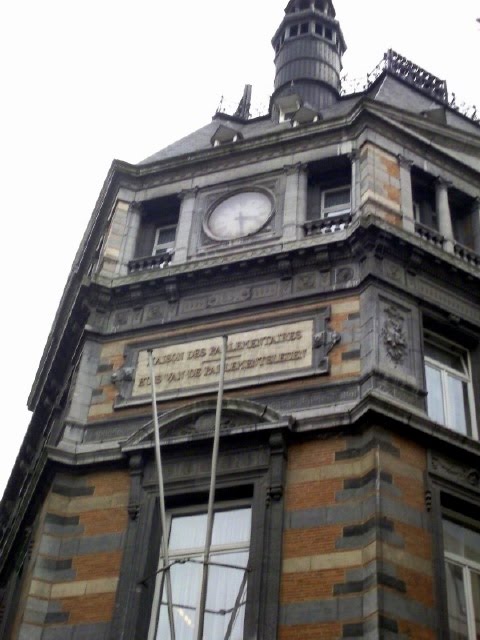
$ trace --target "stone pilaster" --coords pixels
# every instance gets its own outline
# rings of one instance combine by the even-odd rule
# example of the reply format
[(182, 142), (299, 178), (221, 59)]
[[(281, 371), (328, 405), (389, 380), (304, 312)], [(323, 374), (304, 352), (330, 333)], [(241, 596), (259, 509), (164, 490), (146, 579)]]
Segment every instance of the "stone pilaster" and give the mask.
[(196, 188), (187, 190), (181, 192), (180, 196), (181, 200), (181, 204), (176, 234), (175, 251), (172, 260), (172, 264), (181, 263), (186, 261), (188, 254), (189, 244), (195, 206), (196, 196), (199, 189)]
[(360, 155), (358, 150), (356, 148), (348, 155), (351, 162), (351, 208), (352, 214), (357, 213), (360, 205), (361, 194), (360, 183)]
[(307, 178), (306, 167), (300, 163), (283, 167), (286, 174), (286, 185), (284, 207), (283, 230), (283, 238), (287, 241), (293, 241), (302, 236), (301, 228), (306, 219), (307, 199)]
[(398, 158), (400, 169), (400, 181), (401, 203), (401, 209), (403, 216), (403, 227), (406, 231), (413, 232), (415, 231), (415, 226), (411, 174), (411, 169), (413, 162), (407, 159), (403, 156), (399, 154)]
[(472, 225), (473, 245), (474, 251), (478, 254), (480, 254), (480, 197), (476, 197), (474, 201), (472, 209)]
[(135, 248), (139, 232), (141, 217), (141, 203), (137, 202), (132, 202), (130, 204), (127, 216), (126, 227), (123, 245), (121, 253), (121, 257), (118, 266), (119, 275), (126, 275), (128, 272), (128, 263), (135, 258)]
[(445, 239), (444, 248), (448, 252), (453, 253), (454, 247), (454, 240), (452, 223), (448, 195), (448, 191), (449, 183), (439, 177), (435, 182), (436, 196), (436, 210), (438, 218), (439, 230)]

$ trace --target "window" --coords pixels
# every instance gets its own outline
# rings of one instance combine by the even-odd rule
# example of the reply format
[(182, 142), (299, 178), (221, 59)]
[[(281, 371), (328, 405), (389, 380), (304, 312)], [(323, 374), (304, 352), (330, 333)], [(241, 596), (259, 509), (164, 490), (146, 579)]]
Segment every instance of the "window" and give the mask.
[(352, 165), (348, 156), (343, 156), (330, 157), (309, 163), (308, 167), (307, 198), (307, 220), (318, 220), (331, 217), (349, 215), (352, 209), (351, 198), (351, 187)]
[(435, 180), (434, 176), (423, 171), (416, 167), (412, 167), (411, 175), (412, 185), (412, 192), (413, 206), (415, 221), (434, 230), (438, 230), (438, 221), (436, 209)]
[(169, 225), (157, 228), (155, 234), (155, 238), (152, 253), (152, 255), (158, 255), (165, 252), (168, 248), (169, 249), (173, 248), (175, 242), (176, 230), (176, 225)]
[(142, 202), (142, 210), (140, 223), (135, 250), (134, 259), (156, 256), (169, 253), (174, 248), (179, 217), (180, 207), (180, 200), (176, 195), (172, 195), (148, 201)]
[(348, 213), (351, 211), (351, 193), (350, 186), (343, 186), (338, 188), (328, 189), (322, 192), (322, 217), (326, 217)]
[(427, 406), (428, 414), (433, 420), (450, 428), (462, 434), (476, 437), (476, 430), (472, 409), (473, 403), (471, 378), (468, 352), (453, 344), (431, 335), (425, 340), (425, 369), (427, 393)]
[(323, 36), (323, 25), (320, 23), (316, 22), (315, 25), (315, 33), (318, 35)]
[(309, 23), (302, 23), (300, 26), (300, 33), (303, 34), (308, 34), (309, 32)]
[(453, 520), (443, 518), (443, 530), (446, 582), (448, 609), (448, 622), (451, 640), (476, 640), (480, 635), (480, 531)]
[(294, 37), (298, 35), (298, 25), (292, 25), (294, 26), (290, 26), (289, 33), (289, 37)]
[[(246, 505), (233, 508), (217, 509), (214, 514), (213, 534), (208, 569), (208, 585), (204, 626), (204, 638), (227, 638), (231, 640), (243, 640), (243, 632), (247, 589), (251, 523), (251, 507)], [(171, 568), (172, 601), (176, 640), (195, 640), (202, 573), (207, 520), (206, 512), (179, 512), (171, 513), (169, 521), (169, 560)], [(160, 611), (156, 639), (166, 640), (170, 638), (166, 591), (164, 587), (165, 577), (160, 571), (161, 589)]]

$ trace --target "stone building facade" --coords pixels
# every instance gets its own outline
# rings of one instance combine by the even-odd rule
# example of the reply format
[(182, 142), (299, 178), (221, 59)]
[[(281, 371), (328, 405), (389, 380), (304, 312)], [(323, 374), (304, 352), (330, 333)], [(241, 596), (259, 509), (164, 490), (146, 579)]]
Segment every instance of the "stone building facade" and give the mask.
[(277, 77), (268, 115), (249, 119), (247, 90), (235, 116), (219, 112), (209, 124), (137, 165), (114, 161), (78, 253), (28, 401), (34, 415), (3, 499), (1, 513), (0, 636), (14, 640), (169, 639), (164, 588), (159, 614), (152, 612), (155, 588), (162, 589), (165, 571), (158, 567), (161, 537), (147, 353), (152, 350), (166, 492), (176, 638), (194, 638), (198, 569), (209, 483), (221, 335), (228, 337), (213, 549), (205, 638), (304, 640), (320, 638), (474, 639), (480, 631), (480, 289), (480, 125), (449, 105), (446, 84), (391, 50), (364, 92), (341, 95), (341, 58), (346, 46), (331, 0), (292, 0), (273, 39)]

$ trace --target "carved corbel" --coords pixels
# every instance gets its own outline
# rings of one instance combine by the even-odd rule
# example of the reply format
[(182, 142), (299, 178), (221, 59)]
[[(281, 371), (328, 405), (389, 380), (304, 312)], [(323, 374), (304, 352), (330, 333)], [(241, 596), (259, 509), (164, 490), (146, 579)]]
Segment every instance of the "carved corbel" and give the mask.
[(266, 496), (267, 506), (274, 502), (278, 502), (282, 499), (284, 492), (284, 479), (286, 456), (286, 445), (284, 435), (279, 432), (272, 434), (269, 439), (271, 467), (270, 470), (270, 482), (267, 491)]
[(313, 338), (313, 344), (314, 348), (320, 350), (320, 358), (322, 359), (326, 357), (337, 343), (341, 341), (341, 335), (327, 326), (324, 330), (320, 332), (315, 334)]
[(141, 506), (140, 500), (141, 488), (141, 484), (145, 462), (142, 454), (136, 453), (129, 458), (129, 467), (131, 479), (131, 487), (130, 498), (127, 510), (130, 520), (135, 521), (139, 514)]
[(280, 272), (280, 276), (281, 280), (288, 280), (292, 278), (293, 274), (293, 270), (291, 261), (289, 257), (284, 257), (277, 260), (277, 265)]
[(135, 372), (135, 367), (124, 367), (119, 369), (112, 374), (111, 379), (114, 384), (118, 384), (124, 382), (129, 382), (133, 381)]
[(175, 278), (168, 278), (165, 283), (165, 288), (167, 299), (169, 303), (174, 303), (178, 301), (179, 297), (178, 284)]

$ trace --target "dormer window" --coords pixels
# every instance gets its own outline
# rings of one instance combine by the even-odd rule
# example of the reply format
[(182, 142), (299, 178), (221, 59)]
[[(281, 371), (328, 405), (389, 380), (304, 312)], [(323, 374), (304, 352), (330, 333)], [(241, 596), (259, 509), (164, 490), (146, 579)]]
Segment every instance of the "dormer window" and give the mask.
[(284, 121), (292, 120), (295, 115), (301, 106), (301, 100), (299, 95), (293, 93), (279, 97), (275, 100), (275, 104), (279, 111), (279, 122), (286, 122)]
[(223, 144), (235, 142), (242, 139), (240, 131), (224, 125), (220, 125), (214, 134), (211, 139), (211, 144), (215, 147), (219, 146)]
[(293, 113), (292, 122), (294, 127), (319, 121), (321, 119), (321, 115), (307, 104), (304, 104), (294, 115)]

